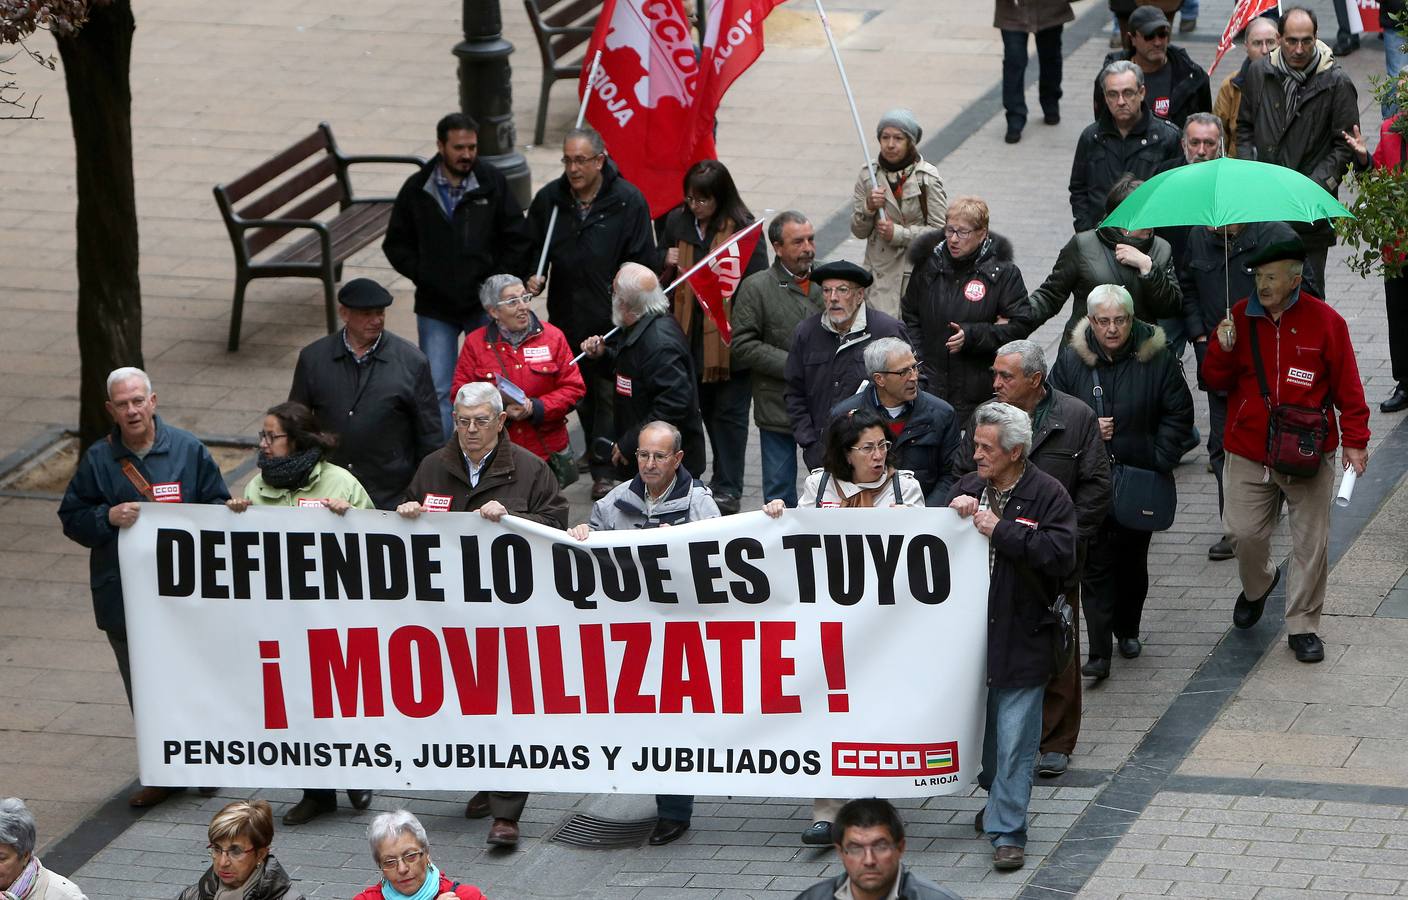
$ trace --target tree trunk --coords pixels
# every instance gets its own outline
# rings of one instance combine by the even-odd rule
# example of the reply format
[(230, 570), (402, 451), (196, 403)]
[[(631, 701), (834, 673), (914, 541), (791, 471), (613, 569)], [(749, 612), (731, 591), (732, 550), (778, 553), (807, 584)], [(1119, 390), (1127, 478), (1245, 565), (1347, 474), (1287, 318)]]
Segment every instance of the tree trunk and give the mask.
[(138, 240), (131, 129), (130, 56), (135, 25), (130, 0), (115, 0), (108, 4), (92, 4), (90, 19), (75, 35), (56, 39), (63, 63), (75, 144), (77, 190), (76, 253), (78, 280), (77, 333), (81, 364), (80, 413), (79, 427), (83, 447), (100, 438), (112, 426), (104, 408), (107, 373), (121, 366), (142, 366), (141, 333), (141, 301), (138, 271)]

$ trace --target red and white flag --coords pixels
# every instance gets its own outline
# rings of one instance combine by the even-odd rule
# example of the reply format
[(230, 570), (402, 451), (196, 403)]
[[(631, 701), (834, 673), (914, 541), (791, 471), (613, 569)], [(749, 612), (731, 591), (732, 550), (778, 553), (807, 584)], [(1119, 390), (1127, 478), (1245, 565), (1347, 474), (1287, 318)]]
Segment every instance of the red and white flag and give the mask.
[(732, 84), (764, 51), (763, 22), (767, 15), (785, 0), (707, 0), (705, 39), (700, 58), (701, 80), (694, 109), (692, 140), (713, 131), (716, 113), (724, 94)]
[(1214, 71), (1224, 54), (1231, 48), (1237, 37), (1253, 19), (1268, 11), (1279, 7), (1279, 0), (1237, 0), (1228, 24), (1218, 43), (1215, 58), (1208, 70), (1210, 74)]
[(1347, 15), (1351, 33), (1358, 34), (1384, 31), (1385, 17), (1381, 15), (1379, 0), (1349, 0), (1347, 7)]
[[(601, 134), (612, 158), (627, 180), (640, 189), (649, 203), (652, 218), (664, 213), (681, 201), (683, 175), (695, 160), (714, 156), (711, 134), (694, 146), (686, 146), (699, 70), (682, 0), (606, 0), (585, 56), (590, 61), (599, 49), (602, 55), (590, 87), (594, 94), (587, 102), (586, 120)], [(589, 66), (585, 65), (580, 90), (585, 92)]]
[(727, 301), (731, 299), (743, 277), (747, 265), (753, 254), (762, 233), (763, 219), (758, 220), (733, 235), (732, 240), (716, 249), (711, 255), (684, 275), (701, 307), (716, 325), (725, 344), (731, 344), (731, 325), (729, 319)]

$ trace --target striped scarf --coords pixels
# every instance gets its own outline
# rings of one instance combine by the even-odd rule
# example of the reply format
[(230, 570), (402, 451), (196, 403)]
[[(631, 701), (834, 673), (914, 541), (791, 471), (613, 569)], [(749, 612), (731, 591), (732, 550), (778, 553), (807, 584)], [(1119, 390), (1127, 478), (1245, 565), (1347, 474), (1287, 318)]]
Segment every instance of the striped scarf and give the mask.
[(31, 853), (29, 861), (19, 875), (7, 889), (0, 892), (0, 900), (24, 900), (30, 896), (36, 884), (41, 867), (38, 858)]

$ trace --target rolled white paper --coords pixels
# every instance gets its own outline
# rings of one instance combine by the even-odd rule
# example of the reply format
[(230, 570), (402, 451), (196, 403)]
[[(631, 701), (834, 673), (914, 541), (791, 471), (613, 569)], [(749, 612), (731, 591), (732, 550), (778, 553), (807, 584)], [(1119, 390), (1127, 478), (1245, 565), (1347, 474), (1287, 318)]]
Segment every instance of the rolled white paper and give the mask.
[(1357, 479), (1357, 475), (1354, 467), (1348, 467), (1344, 471), (1339, 490), (1334, 502), (1336, 506), (1343, 507), (1347, 507), (1350, 503)]

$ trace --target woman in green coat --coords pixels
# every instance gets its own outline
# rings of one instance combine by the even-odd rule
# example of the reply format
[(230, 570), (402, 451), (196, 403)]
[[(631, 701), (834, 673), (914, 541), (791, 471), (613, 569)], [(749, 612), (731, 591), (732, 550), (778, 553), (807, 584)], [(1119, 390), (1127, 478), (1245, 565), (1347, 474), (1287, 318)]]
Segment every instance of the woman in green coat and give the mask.
[[(289, 401), (267, 409), (259, 435), (257, 464), (259, 471), (246, 487), (243, 497), (227, 500), (227, 507), (236, 512), (243, 512), (251, 506), (316, 507), (325, 508), (340, 516), (350, 508), (375, 509), (375, 504), (352, 472), (325, 459), (336, 444), (336, 435), (319, 430), (316, 418), (309, 408), (300, 403)], [(282, 820), (285, 825), (298, 825), (336, 809), (336, 793), (329, 789), (307, 789), (299, 802), (285, 813)], [(366, 809), (372, 798), (372, 791), (348, 789), (350, 803), (358, 810)]]

